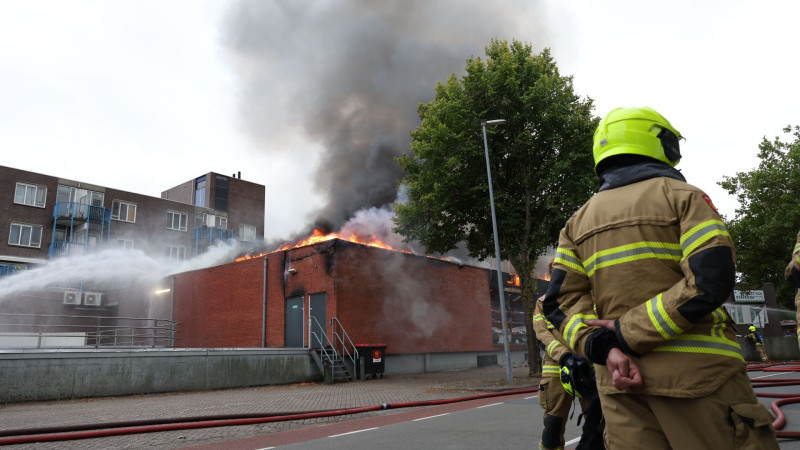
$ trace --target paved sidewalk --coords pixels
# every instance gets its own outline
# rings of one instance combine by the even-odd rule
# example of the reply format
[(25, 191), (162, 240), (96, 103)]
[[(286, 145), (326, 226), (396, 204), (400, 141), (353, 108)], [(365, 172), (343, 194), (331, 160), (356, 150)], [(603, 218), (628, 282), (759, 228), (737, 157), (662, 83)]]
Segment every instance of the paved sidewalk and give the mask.
[[(312, 383), (196, 392), (82, 399), (65, 401), (8, 404), (0, 406), (0, 431), (44, 427), (71, 426), (84, 424), (236, 414), (283, 413), (362, 407), (391, 403), (411, 402), (466, 397), (502, 390), (537, 387), (539, 379), (528, 377), (528, 366), (513, 367), (514, 386), (507, 386), (505, 368), (497, 366), (470, 370), (410, 375), (398, 375), (375, 379), (333, 384)], [(260, 435), (398, 412), (403, 409), (389, 410), (349, 415), (248, 425), (155, 432), (65, 441), (13, 445), (4, 448), (70, 449), (173, 449), (235, 440)]]

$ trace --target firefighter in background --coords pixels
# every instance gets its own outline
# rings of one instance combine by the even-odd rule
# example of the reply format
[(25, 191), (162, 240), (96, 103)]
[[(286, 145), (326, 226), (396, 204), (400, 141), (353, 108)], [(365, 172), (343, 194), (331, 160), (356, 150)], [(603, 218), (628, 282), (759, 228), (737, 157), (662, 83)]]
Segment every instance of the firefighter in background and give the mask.
[[(791, 259), (785, 271), (785, 279), (797, 288), (800, 288), (800, 233), (798, 233), (796, 243), (793, 250)], [(795, 298), (797, 326), (798, 345), (800, 346), (800, 290), (798, 290)]]
[(756, 328), (753, 324), (748, 328), (749, 332), (745, 337), (752, 343), (759, 354), (762, 362), (767, 362), (769, 359), (766, 352), (761, 336), (756, 332)]
[(673, 167), (680, 161), (679, 133), (666, 119), (650, 107), (614, 109), (600, 122), (594, 136), (594, 166), (600, 180), (600, 190), (568, 220), (560, 234), (552, 277), (542, 306), (547, 319), (563, 334), (567, 346), (597, 365), (597, 386), (606, 423), (605, 445), (614, 449), (778, 449), (771, 416), (755, 396), (735, 334), (734, 325), (722, 305), (731, 292), (735, 282), (734, 247), (714, 204), (701, 190), (686, 183), (682, 174)]
[[(544, 409), (542, 438), (539, 444), (539, 450), (548, 450), (563, 449), (565, 444), (564, 433), (570, 410), (575, 398), (574, 391), (568, 382), (566, 386), (561, 383), (561, 360), (565, 362), (575, 357), (565, 345), (561, 333), (547, 321), (542, 312), (543, 296), (536, 300), (533, 319), (533, 328), (544, 353), (542, 360), (542, 376), (538, 395), (540, 406)], [(603, 449), (602, 434), (603, 426), (599, 400), (595, 395), (594, 401), (581, 395), (578, 400), (585, 419), (581, 441), (575, 449)], [(548, 267), (552, 270), (552, 259)]]
[[(537, 300), (534, 312), (533, 327), (540, 344), (544, 350), (542, 362), (542, 378), (540, 382), (538, 397), (540, 405), (544, 410), (542, 438), (539, 444), (539, 450), (563, 450), (565, 442), (564, 437), (565, 429), (571, 407), (574, 402), (574, 396), (568, 393), (560, 382), (560, 366), (558, 362), (562, 356), (569, 356), (570, 352), (554, 334), (561, 334), (547, 321), (542, 313), (541, 303), (542, 297)], [(589, 404), (581, 397), (579, 402), (583, 412)]]

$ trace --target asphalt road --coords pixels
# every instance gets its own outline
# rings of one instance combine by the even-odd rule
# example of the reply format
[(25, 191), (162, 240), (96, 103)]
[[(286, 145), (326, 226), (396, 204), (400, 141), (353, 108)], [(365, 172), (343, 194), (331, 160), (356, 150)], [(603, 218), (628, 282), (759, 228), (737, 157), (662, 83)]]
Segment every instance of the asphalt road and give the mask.
[[(454, 404), (419, 408), (396, 414), (349, 421), (307, 429), (265, 435), (228, 443), (217, 447), (229, 450), (245, 449), (250, 450), (274, 448), (289, 449), (351, 450), (355, 448), (373, 448), (383, 450), (406, 449), (410, 448), (439, 450), (475, 448), (532, 449), (540, 439), (542, 411), (535, 394), (477, 400)], [(784, 405), (780, 408), (787, 417), (785, 431), (800, 431), (800, 403)], [(796, 373), (779, 371), (763, 372), (750, 372), (751, 379), (786, 380), (799, 378)], [(566, 448), (574, 448), (580, 437), (576, 413), (569, 422), (565, 435), (567, 442)], [(795, 385), (757, 388), (755, 392), (784, 393), (794, 393), (800, 395), (800, 387)], [(782, 450), (794, 449), (800, 450), (800, 440), (790, 439), (778, 439)], [(769, 409), (775, 398), (760, 398), (761, 402)]]

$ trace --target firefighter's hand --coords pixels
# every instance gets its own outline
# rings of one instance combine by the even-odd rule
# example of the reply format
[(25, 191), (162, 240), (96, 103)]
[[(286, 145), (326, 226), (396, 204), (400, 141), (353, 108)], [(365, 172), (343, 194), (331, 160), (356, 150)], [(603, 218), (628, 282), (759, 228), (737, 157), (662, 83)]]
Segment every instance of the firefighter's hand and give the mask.
[(630, 356), (621, 351), (620, 349), (615, 347), (610, 350), (606, 362), (606, 366), (609, 372), (612, 376), (614, 387), (620, 390), (625, 390), (642, 385), (642, 378), (638, 367)]
[(589, 326), (593, 326), (605, 328), (610, 330), (616, 332), (615, 324), (615, 320), (589, 319), (584, 321), (585, 324)]

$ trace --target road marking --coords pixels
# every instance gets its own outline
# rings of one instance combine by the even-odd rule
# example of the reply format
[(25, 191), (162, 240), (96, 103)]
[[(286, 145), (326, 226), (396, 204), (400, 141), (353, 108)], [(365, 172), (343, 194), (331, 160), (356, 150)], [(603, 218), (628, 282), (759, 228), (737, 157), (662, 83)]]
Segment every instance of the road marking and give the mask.
[(500, 403), (495, 403), (481, 406), (477, 407), (477, 409), (481, 408), (485, 408), (486, 407), (500, 405), (504, 403), (502, 402), (498, 402)]
[(267, 450), (274, 449), (277, 447), (272, 446), (274, 447), (269, 447), (258, 449), (255, 450)]
[(570, 445), (576, 443), (580, 441), (581, 437), (579, 437), (574, 439), (573, 439), (567, 442), (565, 442), (565, 446)]
[(415, 419), (411, 420), (413, 421), (416, 421), (427, 420), (427, 419), (439, 417), (448, 415), (451, 413), (446, 413), (442, 414), (431, 416)]
[(530, 399), (537, 398), (538, 396), (538, 394), (533, 396), (527, 397), (523, 398), (527, 400)]
[(331, 438), (334, 437), (338, 437), (357, 433), (374, 430), (380, 428), (378, 427), (374, 427), (366, 429), (365, 429), (348, 432), (329, 436), (327, 436)]
[(765, 375), (758, 377), (754, 377), (751, 379), (759, 379), (763, 378), (772, 377), (774, 376), (787, 374), (790, 372), (782, 372), (778, 373)]

